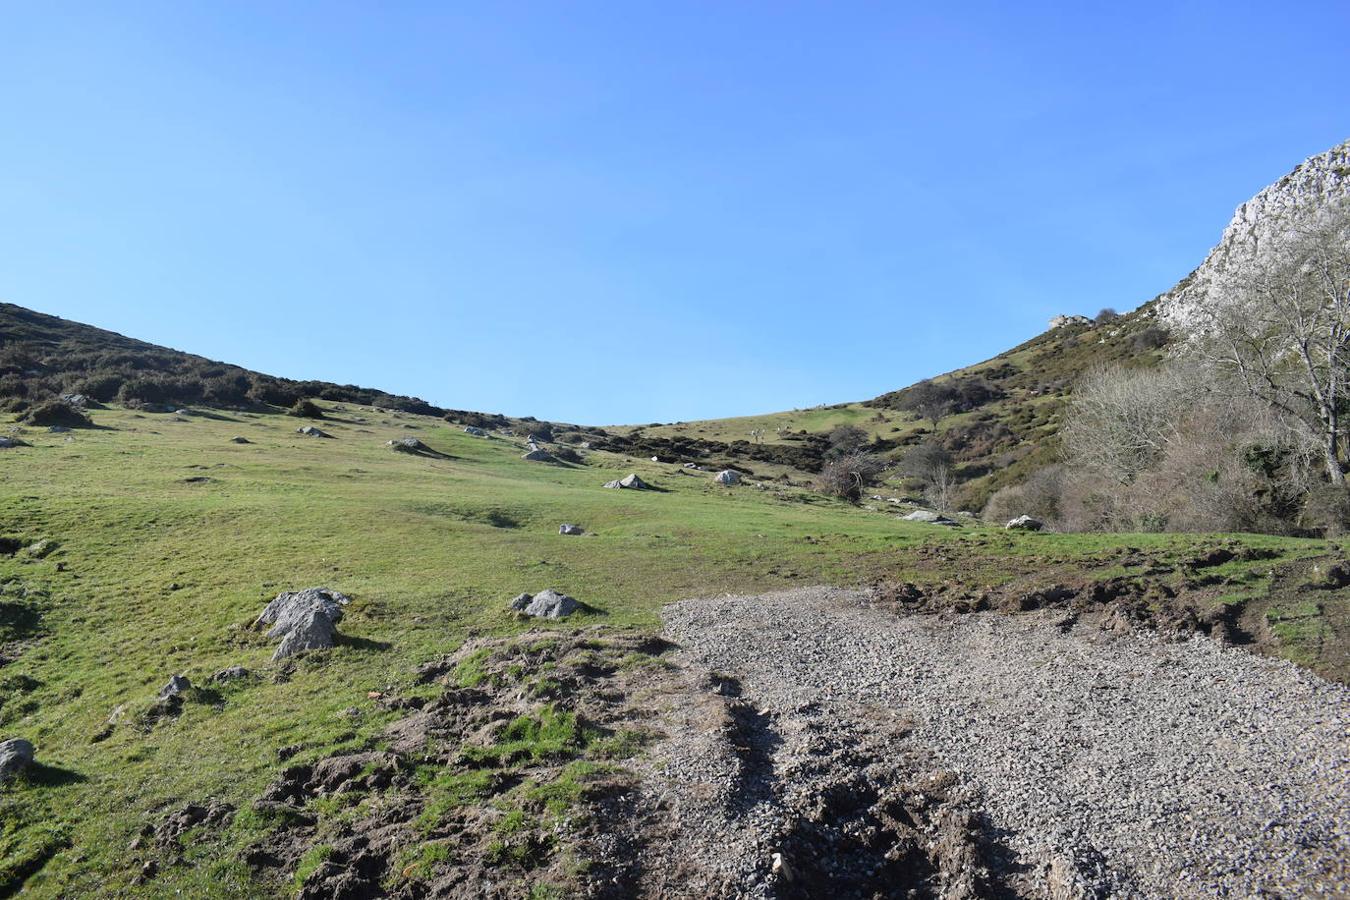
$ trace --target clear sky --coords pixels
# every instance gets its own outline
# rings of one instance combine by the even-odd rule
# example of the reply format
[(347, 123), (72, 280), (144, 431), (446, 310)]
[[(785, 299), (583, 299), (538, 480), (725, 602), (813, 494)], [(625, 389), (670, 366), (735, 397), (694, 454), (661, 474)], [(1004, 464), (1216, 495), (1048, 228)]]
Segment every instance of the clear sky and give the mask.
[(1041, 331), (1051, 314), (1131, 308), (1169, 287), (1202, 259), (1239, 203), (1307, 157), (1350, 137), (1348, 3), (859, 3), (839, 2), (257, 3), (0, 3), (0, 299), (275, 374), (381, 387), (450, 406), (589, 423), (689, 420), (862, 399), (995, 354)]

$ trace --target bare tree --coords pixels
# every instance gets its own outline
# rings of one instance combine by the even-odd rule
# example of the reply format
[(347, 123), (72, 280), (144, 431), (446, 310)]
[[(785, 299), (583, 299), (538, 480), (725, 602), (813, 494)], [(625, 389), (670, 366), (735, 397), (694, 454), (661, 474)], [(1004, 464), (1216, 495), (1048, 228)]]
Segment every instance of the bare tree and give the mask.
[(1202, 387), (1194, 371), (1176, 365), (1153, 369), (1098, 368), (1091, 371), (1075, 385), (1060, 437), (1065, 458), (1072, 468), (1090, 470), (1121, 484), (1128, 484), (1162, 457), (1175, 438), (1180, 415), (1193, 401)]
[(861, 495), (863, 488), (872, 483), (885, 471), (886, 463), (881, 457), (867, 452), (857, 451), (839, 457), (828, 462), (823, 466), (816, 485), (822, 492), (856, 501)]
[(1251, 396), (1303, 421), (1320, 435), (1324, 465), (1329, 479), (1338, 485), (1345, 482), (1342, 458), (1345, 437), (1342, 413), (1350, 380), (1350, 201), (1342, 201), (1320, 211), (1309, 223), (1288, 227), (1267, 242), (1260, 252), (1230, 262), (1215, 280), (1215, 301), (1204, 310), (1203, 339), (1195, 344), (1199, 352)]

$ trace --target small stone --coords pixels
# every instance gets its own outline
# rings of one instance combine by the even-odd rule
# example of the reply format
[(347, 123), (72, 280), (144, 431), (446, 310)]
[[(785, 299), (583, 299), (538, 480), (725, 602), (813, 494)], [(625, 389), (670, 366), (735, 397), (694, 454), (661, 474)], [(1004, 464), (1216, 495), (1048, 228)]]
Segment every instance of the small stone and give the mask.
[(559, 532), (562, 535), (566, 535), (575, 536), (584, 534), (584, 529), (574, 524), (563, 523), (565, 524), (560, 525)]
[(250, 671), (241, 665), (233, 665), (215, 673), (208, 679), (212, 683), (223, 683), (246, 678), (250, 676)]

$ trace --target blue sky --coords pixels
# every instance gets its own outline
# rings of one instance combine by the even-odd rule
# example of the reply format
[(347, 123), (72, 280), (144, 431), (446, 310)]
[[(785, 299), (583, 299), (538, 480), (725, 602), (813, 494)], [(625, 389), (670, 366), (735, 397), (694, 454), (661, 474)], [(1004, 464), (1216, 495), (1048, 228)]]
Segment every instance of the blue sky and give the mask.
[(267, 372), (374, 386), (452, 406), (599, 424), (717, 417), (865, 398), (992, 355), (1040, 332), (1051, 314), (1131, 308), (1169, 287), (1202, 259), (1239, 203), (1307, 157), (1350, 137), (1344, 74), (1350, 5), (1328, 4), (488, 3), (179, 3), (0, 3), (0, 299)]

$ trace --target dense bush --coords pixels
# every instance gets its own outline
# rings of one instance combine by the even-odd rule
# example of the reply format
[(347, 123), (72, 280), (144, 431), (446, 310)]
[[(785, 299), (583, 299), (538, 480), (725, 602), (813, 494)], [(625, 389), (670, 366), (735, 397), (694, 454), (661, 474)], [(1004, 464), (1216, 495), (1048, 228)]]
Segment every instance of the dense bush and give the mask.
[(1023, 483), (1002, 488), (991, 496), (983, 511), (983, 518), (992, 524), (1003, 525), (1020, 515), (1029, 515), (1048, 524), (1055, 525), (1061, 522), (1061, 501), (1063, 493), (1064, 471), (1062, 466), (1054, 465), (1037, 470)]
[(1169, 340), (1169, 335), (1165, 328), (1152, 326), (1137, 333), (1132, 340), (1133, 348), (1139, 352), (1160, 349), (1166, 346)]
[(1318, 486), (1309, 492), (1304, 503), (1299, 522), (1303, 529), (1331, 538), (1340, 537), (1350, 534), (1350, 491), (1343, 485), (1324, 484)]
[(288, 415), (313, 419), (320, 419), (324, 418), (324, 414), (321, 408), (311, 400), (307, 399), (300, 399), (288, 411)]
[(880, 398), (873, 402), (878, 405), (913, 413), (936, 424), (947, 416), (970, 411), (1005, 396), (1005, 391), (981, 377), (969, 376), (950, 378), (942, 381), (926, 380), (911, 387)]

